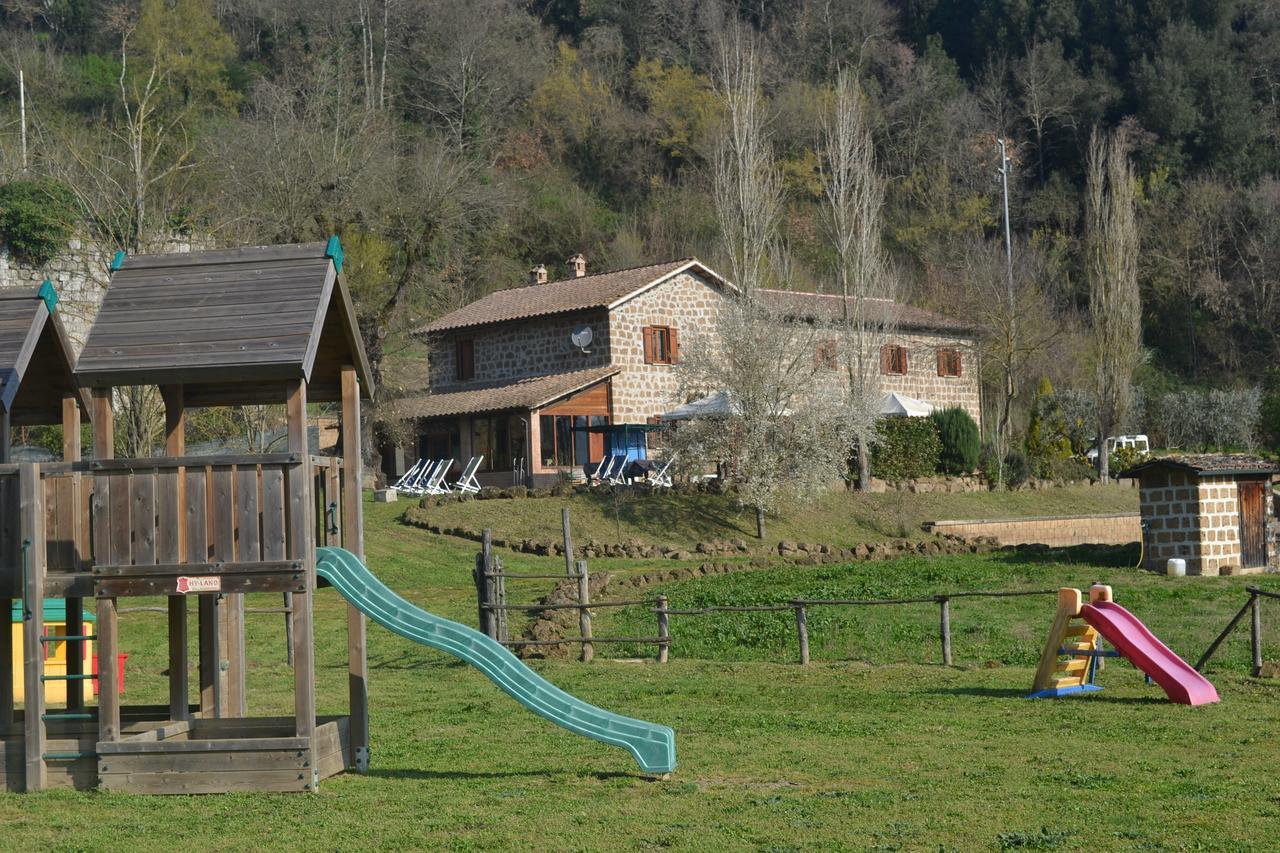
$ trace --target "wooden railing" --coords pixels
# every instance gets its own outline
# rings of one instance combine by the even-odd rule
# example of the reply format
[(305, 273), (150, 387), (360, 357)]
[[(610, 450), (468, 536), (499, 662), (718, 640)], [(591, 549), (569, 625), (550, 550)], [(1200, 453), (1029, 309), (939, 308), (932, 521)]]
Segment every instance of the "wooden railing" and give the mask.
[[(142, 594), (150, 591), (135, 583), (127, 588), (114, 578), (153, 576), (155, 592), (171, 591), (173, 576), (184, 574), (275, 574), (285, 576), (265, 583), (245, 582), (224, 591), (289, 590), (305, 549), (295, 540), (292, 513), (309, 511), (306, 505), (290, 499), (290, 476), (311, 476), (313, 535), (317, 544), (341, 544), (342, 459), (283, 453), (262, 455), (129, 459), (41, 464), (46, 569), (50, 576), (94, 575), (99, 589), (121, 587), (121, 594)], [(21, 563), (21, 517), (25, 509), (19, 495), (19, 465), (0, 465), (0, 575), (19, 576)]]

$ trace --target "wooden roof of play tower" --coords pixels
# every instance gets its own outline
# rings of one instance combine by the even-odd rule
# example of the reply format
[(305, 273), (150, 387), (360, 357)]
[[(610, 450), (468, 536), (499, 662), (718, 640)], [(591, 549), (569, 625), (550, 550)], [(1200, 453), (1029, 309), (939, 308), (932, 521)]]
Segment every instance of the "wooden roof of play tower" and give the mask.
[(308, 382), (307, 399), (320, 402), (341, 400), (341, 366), (355, 365), (364, 397), (372, 398), (373, 382), (351, 299), (342, 277), (342, 250), (336, 238), (323, 242), (134, 256), (116, 262), (108, 290), (77, 365), (78, 378), (89, 387), (184, 384), (186, 406), (281, 402), (280, 389), (285, 381), (301, 378)]
[(47, 280), (40, 288), (0, 288), (0, 403), (14, 426), (61, 423), (63, 394), (73, 394), (80, 405), (82, 419), (87, 420), (87, 406), (73, 376), (74, 351), (57, 314), (58, 295)]

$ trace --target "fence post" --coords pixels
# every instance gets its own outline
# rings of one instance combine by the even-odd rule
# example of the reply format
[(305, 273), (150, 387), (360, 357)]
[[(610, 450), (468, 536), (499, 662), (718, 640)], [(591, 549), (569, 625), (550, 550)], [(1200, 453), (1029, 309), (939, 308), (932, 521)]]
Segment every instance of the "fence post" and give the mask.
[(805, 606), (801, 603), (795, 602), (794, 607), (799, 643), (800, 665), (806, 665), (810, 663), (809, 637), (807, 623), (807, 612)]
[(484, 555), (482, 551), (476, 555), (476, 564), (473, 572), (473, 576), (477, 592), (478, 614), (478, 627), (481, 632), (492, 639), (496, 639), (495, 632), (492, 626), (492, 612), (490, 608), (489, 589), (489, 580), (486, 576)]
[(952, 666), (952, 657), (949, 598), (941, 595), (938, 599), (940, 606), (940, 633), (943, 661), (944, 666)]
[(657, 610), (659, 646), (658, 651), (658, 663), (666, 664), (669, 658), (670, 634), (669, 630), (668, 597), (660, 594), (657, 598)]
[(570, 529), (569, 510), (567, 507), (562, 507), (562, 524), (563, 546), (565, 559), (566, 571), (567, 576), (571, 577), (575, 575), (574, 566), (574, 551), (572, 542)]
[(1261, 597), (1254, 594), (1252, 600), (1251, 627), (1252, 673), (1253, 678), (1259, 676), (1262, 668), (1262, 649), (1261, 634), (1262, 630), (1261, 615)]
[[(581, 661), (590, 662), (594, 655), (594, 646), (591, 641), (592, 635), (591, 615), (587, 605), (590, 605), (589, 577), (587, 563), (584, 559), (576, 562), (578, 587), (578, 596), (580, 607), (579, 612), (580, 632), (584, 639), (581, 650)], [(567, 541), (567, 510), (565, 510), (566, 530), (566, 543)]]

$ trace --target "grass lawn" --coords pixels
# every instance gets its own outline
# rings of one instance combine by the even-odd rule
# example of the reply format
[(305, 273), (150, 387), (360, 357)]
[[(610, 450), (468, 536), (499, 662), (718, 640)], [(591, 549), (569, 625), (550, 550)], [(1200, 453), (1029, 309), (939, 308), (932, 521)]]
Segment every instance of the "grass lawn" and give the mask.
[[(687, 547), (704, 540), (739, 538), (755, 542), (755, 511), (741, 509), (731, 496), (661, 492), (651, 495), (631, 489), (601, 490), (569, 497), (448, 503), (428, 510), (432, 519), (444, 527), (492, 528), (496, 537), (556, 541), (560, 539), (560, 507), (569, 506), (576, 537), (614, 543), (630, 540)], [(955, 494), (860, 494), (837, 491), (826, 495), (810, 506), (766, 522), (766, 544), (773, 545), (783, 539), (845, 546), (899, 537), (922, 538), (921, 524), (933, 520), (1088, 514), (1138, 511), (1137, 490), (1121, 486), (1107, 487), (1075, 486), (1035, 491), (1001, 491)]]
[[(671, 725), (677, 730), (680, 768), (667, 782), (639, 776), (626, 753), (573, 736), (524, 711), (468, 666), (370, 626), (372, 772), (327, 780), (316, 795), (139, 796), (69, 792), (0, 796), (7, 847), (62, 849), (445, 849), (723, 850), (1273, 849), (1280, 827), (1274, 731), (1280, 683), (1248, 678), (1243, 667), (1248, 633), (1234, 638), (1210, 671), (1223, 703), (1196, 709), (1170, 704), (1123, 662), (1103, 673), (1103, 694), (1037, 703), (1023, 699), (1053, 606), (1047, 598), (955, 605), (956, 668), (936, 666), (936, 609), (883, 608), (859, 623), (811, 617), (816, 663), (805, 669), (790, 663), (790, 633), (762, 630), (758, 638), (717, 637), (716, 618), (675, 621), (676, 644), (671, 664), (536, 662), (538, 671), (576, 695), (616, 711)], [(1101, 579), (1175, 649), (1193, 657), (1243, 599), (1240, 578), (1167, 580), (1112, 566), (1127, 555), (1072, 552), (1023, 563), (995, 556), (759, 571), (670, 585), (667, 592), (679, 603), (851, 592), (879, 596), (919, 590), (1036, 587)], [(389, 584), (435, 612), (475, 624), (470, 568), (475, 545), (395, 524), (396, 506), (368, 506), (368, 562)], [(290, 704), (279, 617), (250, 615), (250, 713), (287, 713)], [(138, 612), (122, 619), (121, 645), (129, 653), (128, 702), (163, 699), (164, 642), (159, 616)], [(331, 589), (316, 598), (320, 712), (342, 712), (345, 702), (343, 603)], [(550, 569), (554, 559), (510, 556), (511, 567)], [(1274, 644), (1280, 605), (1266, 616)], [(637, 611), (616, 618), (651, 618)]]

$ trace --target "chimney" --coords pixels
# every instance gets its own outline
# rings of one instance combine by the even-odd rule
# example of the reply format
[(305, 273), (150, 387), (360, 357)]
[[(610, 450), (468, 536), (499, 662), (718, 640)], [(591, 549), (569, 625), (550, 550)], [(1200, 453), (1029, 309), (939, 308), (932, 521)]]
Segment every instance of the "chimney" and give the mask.
[(577, 253), (566, 261), (571, 277), (576, 278), (580, 278), (586, 276), (586, 259), (581, 253)]
[(542, 264), (538, 264), (529, 271), (529, 283), (534, 285), (547, 283), (548, 277), (548, 272), (546, 266)]

